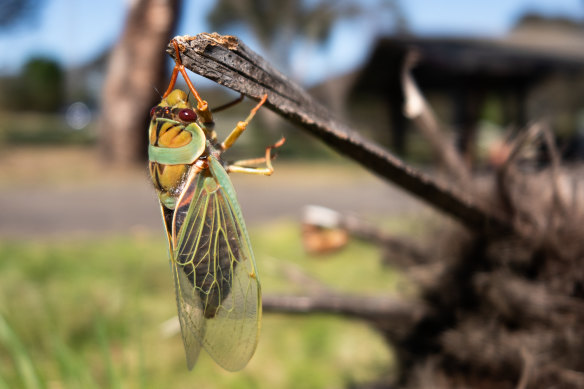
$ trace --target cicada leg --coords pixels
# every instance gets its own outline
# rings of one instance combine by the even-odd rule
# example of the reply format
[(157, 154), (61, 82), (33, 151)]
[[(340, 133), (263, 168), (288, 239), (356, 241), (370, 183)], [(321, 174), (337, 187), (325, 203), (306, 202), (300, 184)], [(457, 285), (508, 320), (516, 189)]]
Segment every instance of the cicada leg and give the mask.
[(239, 137), (245, 130), (250, 122), (253, 118), (259, 109), (266, 101), (268, 96), (265, 94), (260, 101), (250, 112), (247, 118), (243, 121), (238, 122), (236, 126), (223, 142), (222, 142), (220, 146), (222, 150), (226, 150), (232, 146)]
[[(268, 176), (272, 174), (274, 170), (270, 161), (274, 158), (271, 154), (272, 149), (278, 148), (284, 144), (286, 138), (282, 137), (279, 141), (272, 145), (266, 148), (265, 157), (258, 158), (252, 159), (248, 159), (236, 161), (227, 167), (227, 171), (231, 173), (233, 172), (240, 173), (252, 174), (261, 175), (266, 175)], [(251, 167), (249, 166), (265, 163), (267, 167)]]
[(243, 93), (242, 95), (241, 93), (240, 96), (232, 101), (229, 102), (218, 107), (211, 109), (212, 112), (215, 113), (225, 110), (234, 106), (238, 104), (243, 101), (244, 97)]
[(175, 86), (179, 72), (181, 73), (190, 91), (197, 102), (197, 112), (201, 120), (202, 124), (213, 124), (213, 118), (207, 102), (203, 100), (191, 81), (181, 60), (179, 47), (177, 42), (173, 38), (172, 43), (175, 49), (175, 64), (169, 85), (163, 96), (164, 99), (171, 93)]

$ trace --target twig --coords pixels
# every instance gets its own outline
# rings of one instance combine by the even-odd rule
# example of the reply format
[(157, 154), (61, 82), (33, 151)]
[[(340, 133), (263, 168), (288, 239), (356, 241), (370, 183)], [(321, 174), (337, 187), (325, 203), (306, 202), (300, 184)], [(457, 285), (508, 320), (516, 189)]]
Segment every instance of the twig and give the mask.
[(432, 147), (435, 153), (441, 161), (451, 176), (458, 180), (462, 187), (467, 190), (471, 190), (470, 172), (460, 154), (455, 148), (453, 143), (448, 141), (448, 137), (440, 128), (437, 118), (420, 91), (411, 73), (417, 59), (417, 54), (414, 52), (409, 52), (403, 64), (401, 77), (403, 93), (405, 98), (404, 109), (405, 116), (412, 120), (423, 135)]
[(529, 125), (527, 129), (519, 134), (516, 139), (510, 142), (511, 151), (502, 168), (504, 169), (516, 163), (521, 156), (527, 146), (534, 143), (536, 139), (540, 136), (543, 130), (543, 126), (542, 122), (538, 121)]
[(335, 295), (288, 296), (264, 296), (262, 301), (264, 311), (291, 314), (321, 313), (342, 315), (368, 321), (378, 328), (396, 335), (407, 332), (423, 317), (429, 313), (427, 307), (421, 303), (402, 299), (394, 299), (386, 297), (358, 297), (339, 294)]
[(525, 347), (521, 347), (520, 352), (521, 357), (523, 364), (522, 370), (519, 382), (516, 386), (516, 389), (525, 389), (527, 388), (531, 378), (534, 363), (534, 359), (532, 355), (527, 351)]
[(386, 252), (392, 253), (394, 257), (400, 255), (404, 256), (409, 259), (411, 263), (426, 263), (431, 261), (431, 256), (422, 250), (404, 237), (399, 237), (391, 235), (375, 226), (365, 221), (358, 218), (344, 215), (342, 221), (342, 226), (352, 235), (360, 239), (373, 242), (383, 247)]
[[(324, 296), (334, 294), (333, 289), (329, 287), (320, 280), (307, 273), (299, 266), (287, 261), (277, 261), (277, 269), (281, 276), (290, 282), (296, 285), (301, 286), (303, 291)], [(270, 263), (276, 263), (275, 260)]]
[[(556, 219), (558, 217), (563, 218), (567, 215), (568, 209), (563, 198), (561, 188), (560, 181), (561, 171), (560, 173), (561, 162), (553, 134), (548, 125), (544, 125), (542, 132), (543, 132), (543, 140), (550, 159), (550, 173), (553, 201), (553, 205), (552, 210)], [(555, 214), (557, 210), (559, 215)], [(559, 220), (555, 220), (556, 224)]]
[(584, 387), (584, 373), (580, 372), (581, 371), (572, 370), (556, 364), (550, 364), (541, 368), (549, 375), (556, 378), (555, 381), (560, 382), (566, 383), (567, 387)]
[(317, 228), (330, 229), (341, 229), (351, 236), (364, 241), (372, 243), (397, 256), (406, 256), (412, 262), (417, 264), (430, 262), (431, 256), (404, 237), (398, 237), (390, 234), (384, 231), (375, 225), (364, 220), (356, 216), (341, 213), (332, 209), (311, 205), (304, 208), (303, 221), (303, 225), (313, 226)]
[[(312, 98), (302, 89), (280, 73), (261, 57), (247, 47), (235, 37), (203, 33), (193, 37), (185, 36), (175, 38), (179, 45), (183, 64), (192, 71), (234, 90), (256, 99), (268, 93), (267, 106), (287, 119), (297, 124), (341, 153), (355, 160), (369, 170), (394, 183), (454, 218), (475, 231), (494, 233), (508, 233), (512, 228), (506, 219), (496, 212), (487, 210), (475, 203), (469, 195), (449, 188), (405, 164), (396, 157), (376, 144), (364, 139), (347, 126), (332, 117), (329, 112)], [(171, 56), (175, 55), (170, 44), (167, 51)]]
[(514, 225), (535, 225), (537, 224), (531, 215), (525, 212), (514, 199), (511, 187), (512, 181), (516, 186), (517, 174), (517, 164), (528, 145), (533, 143), (540, 135), (543, 127), (541, 122), (533, 122), (527, 129), (523, 131), (513, 140), (509, 134), (507, 142), (510, 149), (510, 153), (501, 166), (497, 169), (496, 176), (497, 192), (502, 206), (509, 218), (514, 219)]

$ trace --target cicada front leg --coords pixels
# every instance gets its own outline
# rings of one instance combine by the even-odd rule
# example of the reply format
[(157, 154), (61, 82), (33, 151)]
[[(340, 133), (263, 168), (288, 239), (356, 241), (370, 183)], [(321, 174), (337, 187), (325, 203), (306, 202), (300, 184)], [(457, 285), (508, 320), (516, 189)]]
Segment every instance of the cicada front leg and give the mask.
[[(283, 136), (279, 141), (272, 145), (266, 148), (265, 157), (235, 161), (227, 167), (227, 171), (231, 173), (233, 172), (250, 174), (263, 175), (270, 176), (274, 171), (271, 160), (275, 157), (271, 155), (271, 151), (276, 148), (280, 147), (285, 143), (285, 139)], [(263, 164), (261, 163), (266, 163), (266, 167), (255, 167), (255, 165)]]
[(268, 96), (269, 95), (265, 94), (260, 101), (250, 112), (247, 118), (243, 121), (238, 122), (236, 126), (223, 142), (221, 143), (220, 148), (224, 151), (231, 147), (240, 136), (246, 129), (248, 125), (255, 115), (261, 106), (266, 102)]
[(169, 85), (163, 96), (164, 99), (172, 92), (175, 86), (179, 72), (181, 73), (190, 91), (197, 102), (196, 110), (199, 117), (200, 123), (207, 127), (212, 128), (214, 123), (211, 111), (207, 102), (208, 101), (203, 100), (191, 81), (188, 75), (180, 57), (180, 50), (179, 45), (175, 39), (171, 40), (175, 50), (175, 64)]
[(239, 94), (241, 95), (237, 98), (227, 103), (217, 107), (214, 107), (212, 110), (213, 113), (216, 113), (225, 110), (234, 106), (242, 102), (245, 96), (244, 94)]

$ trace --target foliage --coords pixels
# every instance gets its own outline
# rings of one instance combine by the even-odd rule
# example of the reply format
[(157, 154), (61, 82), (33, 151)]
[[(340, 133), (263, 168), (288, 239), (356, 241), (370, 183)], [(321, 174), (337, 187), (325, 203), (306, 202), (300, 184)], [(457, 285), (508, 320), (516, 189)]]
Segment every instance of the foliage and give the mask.
[(51, 58), (31, 58), (25, 65), (20, 75), (15, 78), (3, 80), (3, 90), (1, 98), (2, 102), (2, 106), (14, 110), (40, 111), (47, 112), (54, 112), (63, 107), (65, 94), (64, 83), (64, 72), (60, 64)]
[(31, 110), (48, 111), (54, 111), (60, 108), (63, 104), (64, 92), (64, 73), (62, 68), (56, 61), (45, 58), (32, 58), (24, 67), (22, 77), (23, 82), (22, 87), (25, 91), (28, 104)]
[[(198, 387), (211, 388), (229, 387), (248, 388), (343, 387), (355, 382), (366, 382), (391, 374), (392, 358), (381, 337), (365, 324), (327, 316), (299, 317), (265, 314), (260, 343), (256, 354), (246, 369), (239, 373), (226, 373), (204, 354), (193, 371), (187, 371), (180, 336), (175, 331), (169, 339), (161, 335), (161, 325), (176, 314), (171, 279), (163, 236), (136, 235), (128, 237), (71, 240), (59, 239), (43, 242), (0, 242), (0, 383), (0, 387), (42, 388), (47, 387), (78, 388), (120, 387), (131, 388), (190, 387), (196, 382)], [(317, 261), (302, 252), (297, 227), (292, 223), (278, 223), (252, 232), (264, 294), (296, 291), (300, 289), (282, 278), (282, 268), (289, 260), (318, 276), (323, 275), (329, 285), (346, 290), (367, 292), (395, 290), (395, 282), (388, 285), (387, 279), (396, 280), (395, 273), (380, 266), (377, 250), (362, 244), (351, 244), (341, 255)], [(367, 285), (356, 285), (348, 274), (359, 274), (359, 279), (368, 279)], [(372, 258), (357, 264), (353, 258)]]
[(365, 5), (361, 2), (351, 1), (322, 0), (309, 2), (293, 0), (279, 1), (253, 0), (218, 0), (208, 19), (214, 30), (221, 31), (229, 26), (242, 23), (248, 27), (269, 53), (277, 65), (286, 68), (290, 62), (292, 43), (299, 38), (310, 42), (323, 43), (327, 41), (335, 24), (341, 20), (367, 17), (371, 19), (377, 16), (390, 14), (386, 20), (396, 19), (399, 28), (404, 28), (405, 22), (396, 0), (382, 0), (373, 5)]
[(39, 12), (46, 3), (44, 0), (0, 0), (0, 28), (5, 29), (14, 28), (26, 24), (32, 24), (35, 22)]

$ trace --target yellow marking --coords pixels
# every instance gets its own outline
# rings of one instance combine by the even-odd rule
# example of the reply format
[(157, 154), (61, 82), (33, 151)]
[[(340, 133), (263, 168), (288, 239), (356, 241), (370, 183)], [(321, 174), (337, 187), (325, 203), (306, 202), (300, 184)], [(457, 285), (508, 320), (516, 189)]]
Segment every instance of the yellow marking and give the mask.
[(187, 94), (183, 91), (179, 89), (174, 89), (169, 94), (163, 101), (167, 103), (170, 106), (174, 106), (180, 103), (183, 103), (187, 101)]
[(188, 131), (183, 131), (181, 126), (176, 126), (175, 126), (165, 132), (159, 136), (158, 145), (162, 147), (166, 147), (173, 148), (180, 147), (188, 144), (191, 140), (192, 136)]
[(156, 145), (156, 125), (157, 125), (155, 121), (153, 121), (151, 125), (153, 127), (151, 127), (149, 132), (150, 144), (152, 145)]
[(175, 127), (175, 123), (167, 122), (163, 122), (161, 126), (160, 125), (159, 138), (161, 136), (171, 129), (172, 129)]
[(169, 191), (177, 189), (178, 185), (182, 182), (183, 175), (186, 173), (187, 167), (186, 165), (165, 165), (163, 169), (159, 168), (159, 173), (158, 178), (160, 185), (164, 190)]
[(192, 135), (190, 132), (186, 131), (182, 131), (182, 132), (178, 134), (175, 138), (172, 143), (174, 145), (171, 147), (180, 147), (187, 144), (191, 141)]

